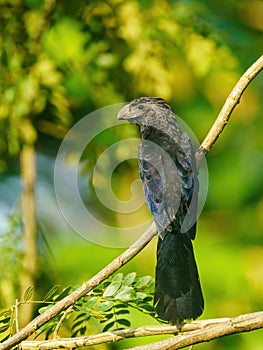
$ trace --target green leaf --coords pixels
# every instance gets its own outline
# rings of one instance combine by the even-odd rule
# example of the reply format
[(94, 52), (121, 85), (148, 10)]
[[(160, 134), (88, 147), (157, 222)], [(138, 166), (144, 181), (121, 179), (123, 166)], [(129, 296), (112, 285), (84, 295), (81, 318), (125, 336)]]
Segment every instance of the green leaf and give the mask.
[(57, 285), (53, 286), (45, 296), (44, 295), (43, 301), (47, 301), (52, 299), (57, 292), (61, 287), (60, 285)]
[(146, 298), (147, 296), (147, 294), (142, 292), (137, 292), (136, 294), (136, 298), (138, 299), (142, 299), (141, 300)]
[(77, 329), (73, 332), (71, 337), (75, 337), (79, 334), (80, 335), (84, 335), (87, 329), (87, 328), (84, 324), (83, 326)]
[(74, 321), (74, 322), (71, 328), (72, 331), (76, 328), (85, 323), (86, 320), (80, 319), (82, 320)]
[(77, 322), (83, 322), (87, 320), (90, 316), (87, 316), (87, 314), (86, 309), (84, 312), (83, 309), (81, 309), (77, 316), (76, 316), (74, 320), (74, 325)]
[(115, 299), (118, 299), (123, 301), (127, 301), (132, 300), (136, 298), (136, 293), (132, 287), (124, 286), (126, 287), (121, 288), (119, 292), (115, 295)]
[[(7, 315), (8, 316), (10, 317), (11, 313), (11, 310), (9, 309), (5, 310), (4, 310), (0, 312), (0, 318), (4, 317), (4, 319)], [(1, 319), (0, 322), (2, 322)]]
[(30, 286), (25, 290), (23, 298), (25, 302), (26, 301), (30, 300), (33, 294), (34, 290), (34, 286)]
[(152, 302), (153, 300), (153, 296), (148, 295), (144, 300), (144, 302)]
[(56, 324), (52, 324), (46, 331), (45, 338), (45, 340), (49, 339), (49, 337), (53, 332), (56, 326)]
[(49, 327), (54, 327), (54, 321), (53, 323), (49, 324), (51, 323), (47, 323), (42, 326), (38, 329), (37, 333), (34, 338), (35, 339), (41, 334), (45, 333), (46, 332), (51, 328)]
[(103, 294), (103, 297), (110, 297), (112, 296), (117, 292), (121, 285), (121, 281), (113, 281), (105, 290)]
[(117, 274), (113, 277), (112, 282), (121, 282), (123, 279), (123, 273), (119, 273)]
[(130, 273), (127, 275), (125, 277), (122, 284), (124, 286), (130, 286), (134, 281), (136, 277), (136, 272), (131, 272), (133, 273)]
[(106, 301), (104, 302), (99, 304), (96, 308), (97, 311), (101, 312), (105, 312), (111, 309), (112, 309), (113, 305), (113, 302), (111, 301)]
[(117, 303), (119, 304), (115, 305), (116, 310), (118, 308), (123, 308), (121, 309), (125, 308), (128, 308), (128, 305), (124, 303)]
[(155, 310), (153, 306), (149, 304), (140, 304), (139, 307), (143, 312), (147, 313), (151, 313), (155, 312)]
[(99, 299), (99, 297), (94, 297), (90, 298), (85, 304), (84, 307), (86, 308), (93, 309), (98, 301)]
[(74, 323), (71, 328), (72, 333), (72, 337), (73, 337), (73, 333), (75, 337), (77, 333), (81, 332), (85, 327), (86, 330), (86, 322), (87, 322), (89, 318), (85, 319), (87, 320), (81, 320), (77, 322), (74, 322)]
[(131, 324), (130, 321), (129, 321), (126, 319), (119, 319), (118, 318), (117, 323), (122, 325), (126, 327), (130, 327)]
[(70, 292), (71, 290), (71, 286), (68, 287), (63, 289), (63, 290), (59, 295), (54, 298), (55, 302), (56, 301), (60, 300), (67, 296)]
[(41, 314), (51, 307), (53, 305), (46, 305), (48, 306), (44, 306), (38, 309), (39, 314)]
[(100, 319), (100, 322), (103, 323), (107, 322), (108, 321), (114, 317), (115, 313), (111, 312), (103, 315), (104, 317), (104, 319)]
[(129, 310), (125, 309), (121, 309), (115, 312), (116, 315), (126, 314), (129, 314), (131, 312)]
[(5, 326), (0, 326), (0, 333), (2, 333), (9, 329), (9, 325), (3, 325)]
[(105, 325), (104, 329), (103, 327), (103, 332), (106, 332), (110, 329), (115, 325), (115, 321), (113, 321)]
[(82, 307), (79, 307), (79, 309), (81, 312), (81, 314), (77, 317), (81, 317), (86, 318), (88, 315), (88, 317), (93, 316), (94, 316), (95, 311), (94, 309), (90, 309)]
[(146, 286), (150, 281), (151, 283), (152, 277), (150, 276), (144, 276), (142, 277), (136, 282), (135, 287), (138, 288), (142, 288)]
[(4, 342), (5, 341), (11, 337), (11, 334), (7, 334), (4, 338), (0, 339), (0, 342)]
[(1, 323), (6, 324), (4, 323), (9, 323), (11, 319), (10, 315), (9, 317), (8, 315), (7, 317), (2, 319), (0, 322)]

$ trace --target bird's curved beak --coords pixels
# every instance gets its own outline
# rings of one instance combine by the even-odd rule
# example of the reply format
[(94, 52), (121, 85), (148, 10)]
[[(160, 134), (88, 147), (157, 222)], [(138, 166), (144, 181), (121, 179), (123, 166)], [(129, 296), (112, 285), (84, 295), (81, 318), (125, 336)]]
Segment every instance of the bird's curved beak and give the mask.
[(128, 104), (124, 106), (119, 112), (117, 116), (117, 119), (120, 120), (128, 120), (130, 119), (130, 115), (129, 104)]

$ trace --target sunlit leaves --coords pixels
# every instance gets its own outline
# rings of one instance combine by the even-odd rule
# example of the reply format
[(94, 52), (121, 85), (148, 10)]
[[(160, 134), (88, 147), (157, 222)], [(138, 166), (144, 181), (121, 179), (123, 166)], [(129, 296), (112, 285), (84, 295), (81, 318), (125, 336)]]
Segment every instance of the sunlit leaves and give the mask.
[[(1, 91), (0, 118), (10, 120), (6, 129), (8, 145), (0, 146), (3, 155), (6, 150), (13, 155), (19, 152), (21, 143), (28, 139), (16, 129), (17, 125), (22, 123), (23, 118), (34, 119), (47, 117), (56, 123), (67, 125), (71, 123), (71, 110), (80, 108), (86, 113), (95, 106), (100, 106), (119, 101), (138, 95), (157, 95), (179, 104), (191, 100), (199, 98), (198, 93), (211, 104), (211, 109), (218, 106), (217, 93), (211, 86), (215, 81), (220, 83), (220, 96), (225, 96), (229, 90), (228, 77), (223, 82), (220, 78), (222, 70), (227, 75), (237, 74), (238, 61), (234, 52), (225, 44), (212, 12), (206, 3), (193, 1), (158, 1), (116, 0), (102, 2), (96, 1), (83, 5), (81, 13), (72, 12), (65, 6), (55, 7), (46, 19), (43, 10), (43, 2), (39, 1), (34, 4), (29, 0), (24, 4), (18, 1), (14, 6), (3, 8), (4, 19), (2, 29), (4, 39), (0, 49), (3, 72), (3, 86)], [(255, 114), (256, 110), (252, 108), (255, 101), (249, 101), (250, 107), (246, 114)], [(32, 132), (29, 139), (33, 141)]]
[(130, 286), (134, 282), (136, 277), (136, 273), (135, 272), (131, 272), (133, 273), (130, 273), (124, 277), (122, 284), (124, 286)]
[(13, 313), (11, 309), (6, 309), (8, 310), (2, 310), (0, 313), (0, 341), (3, 341), (10, 337), (11, 331), (11, 327), (13, 315)]
[(37, 34), (39, 30), (39, 26), (42, 20), (42, 15), (40, 11), (26, 11), (24, 15), (24, 21), (27, 32), (29, 36), (33, 39), (35, 39), (36, 32)]
[[(5, 141), (5, 147), (1, 147), (0, 141), (0, 152), (2, 156), (16, 156), (20, 151), (22, 143), (33, 144), (37, 141), (37, 132), (34, 121), (35, 119), (40, 117), (44, 110), (50, 108), (52, 111), (52, 118), (58, 122), (64, 124), (69, 124), (71, 117), (70, 106), (66, 96), (66, 91), (63, 85), (63, 75), (58, 71), (57, 64), (58, 62), (49, 58), (42, 42), (42, 35), (48, 31), (45, 25), (44, 13), (40, 9), (40, 3), (36, 6), (28, 8), (25, 3), (18, 1), (9, 6), (8, 1), (4, 1), (1, 5), (1, 37), (5, 39), (0, 47), (1, 71), (0, 104), (0, 126), (3, 131), (1, 136)], [(77, 45), (77, 51), (80, 45), (81, 36), (76, 34), (71, 37), (66, 33), (69, 40), (74, 39), (69, 47), (73, 50)], [(76, 25), (72, 26), (77, 29)]]
[(25, 290), (24, 295), (24, 301), (27, 301), (31, 299), (33, 295), (34, 291), (34, 287), (32, 286), (30, 286)]
[[(74, 334), (81, 333), (86, 326), (85, 323), (92, 316), (98, 319), (101, 323), (105, 324), (103, 330), (106, 331), (112, 328), (117, 329), (130, 326), (130, 321), (122, 316), (130, 313), (128, 308), (132, 307), (142, 312), (153, 316), (154, 314), (152, 303), (153, 279), (149, 276), (137, 277), (135, 271), (125, 276), (121, 273), (118, 273), (104, 282), (102, 285), (97, 287), (90, 296), (85, 297), (86, 303), (76, 307), (81, 312), (76, 318), (78, 327), (73, 324)], [(79, 322), (81, 318), (82, 322), (80, 324)]]
[(85, 62), (85, 46), (89, 40), (89, 33), (83, 33), (81, 23), (77, 21), (72, 18), (68, 18), (64, 17), (58, 22), (50, 29), (45, 32), (43, 39), (43, 43), (44, 47), (52, 58), (60, 65), (80, 64)]
[(201, 77), (207, 75), (208, 71), (210, 70), (213, 63), (214, 56), (216, 52), (216, 45), (211, 39), (205, 38), (197, 34), (193, 34), (188, 37), (187, 46), (186, 56), (189, 62), (192, 66), (195, 73), (197, 77)]
[(108, 286), (103, 294), (104, 298), (105, 297), (113, 296), (117, 291), (120, 288), (121, 282), (115, 281), (117, 282), (113, 282)]
[(45, 87), (50, 88), (54, 87), (59, 84), (62, 80), (62, 74), (58, 71), (56, 69), (55, 62), (50, 59), (46, 57), (43, 56), (31, 67), (30, 72), (31, 70), (31, 75), (35, 77), (39, 83), (40, 84)]
[[(86, 334), (89, 324), (95, 320), (100, 323), (103, 331), (114, 329), (120, 329), (132, 326), (129, 319), (130, 309), (132, 308), (150, 316), (154, 316), (155, 312), (152, 304), (153, 300), (152, 296), (153, 290), (153, 279), (149, 276), (138, 276), (134, 271), (124, 276), (122, 273), (118, 273), (104, 281), (101, 285), (97, 286), (94, 290), (79, 300), (71, 307), (63, 311), (44, 325), (36, 332), (35, 337), (38, 337), (42, 333), (47, 340), (52, 334), (58, 334), (64, 328), (70, 327), (72, 337)], [(36, 302), (43, 305), (37, 311), (41, 314), (50, 308), (58, 301), (66, 297), (72, 292), (73, 288), (69, 286), (65, 288), (57, 285), (52, 287), (44, 297), (42, 301)], [(7, 310), (0, 313), (0, 333), (4, 333), (9, 329), (11, 320), (11, 311)], [(23, 303), (30, 302), (33, 294), (33, 287), (30, 287), (25, 291)], [(19, 311), (19, 302), (17, 306)]]
[(43, 301), (47, 301), (52, 300), (52, 298), (56, 295), (58, 291), (61, 287), (58, 285), (56, 285), (52, 287), (45, 296), (44, 295)]
[(124, 1), (118, 9), (118, 15), (120, 19), (121, 23), (119, 30), (119, 35), (123, 38), (129, 42), (138, 44), (138, 38), (141, 37), (143, 30), (143, 15), (140, 9), (140, 4), (136, 1)]
[(115, 296), (115, 299), (122, 301), (127, 301), (131, 300), (136, 299), (136, 293), (133, 288), (128, 286), (125, 286), (121, 288)]

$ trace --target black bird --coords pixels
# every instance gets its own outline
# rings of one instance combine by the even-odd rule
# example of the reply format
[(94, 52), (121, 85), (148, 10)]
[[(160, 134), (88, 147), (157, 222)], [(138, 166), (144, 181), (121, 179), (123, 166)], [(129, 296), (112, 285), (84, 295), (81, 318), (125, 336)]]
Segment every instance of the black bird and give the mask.
[(181, 325), (184, 320), (195, 319), (203, 313), (204, 302), (192, 245), (196, 232), (196, 223), (198, 186), (197, 171), (193, 148), (188, 135), (180, 130), (175, 115), (165, 100), (155, 97), (141, 97), (124, 106), (118, 114), (118, 119), (127, 120), (131, 123), (139, 126), (142, 139), (139, 149), (139, 161), (140, 175), (144, 190), (147, 206), (153, 217), (159, 234), (157, 249), (157, 257), (154, 302), (157, 314), (161, 318), (173, 324)]

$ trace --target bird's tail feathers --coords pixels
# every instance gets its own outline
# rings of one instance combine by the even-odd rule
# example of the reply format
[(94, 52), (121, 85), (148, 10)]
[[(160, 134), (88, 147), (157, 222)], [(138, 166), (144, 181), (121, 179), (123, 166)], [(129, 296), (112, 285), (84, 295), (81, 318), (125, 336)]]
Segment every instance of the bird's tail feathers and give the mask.
[(199, 277), (194, 255), (191, 239), (186, 234), (166, 232), (164, 239), (159, 238), (157, 252), (156, 279), (155, 293), (154, 302), (156, 306), (156, 311), (159, 317), (174, 324), (180, 324), (182, 320), (191, 319), (195, 319), (202, 314), (204, 306), (204, 302), (200, 284)]

